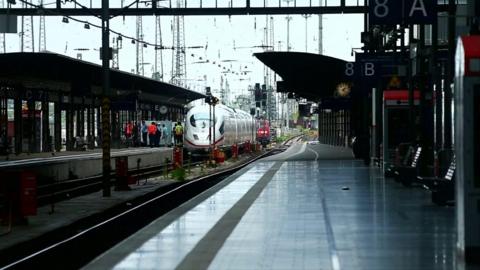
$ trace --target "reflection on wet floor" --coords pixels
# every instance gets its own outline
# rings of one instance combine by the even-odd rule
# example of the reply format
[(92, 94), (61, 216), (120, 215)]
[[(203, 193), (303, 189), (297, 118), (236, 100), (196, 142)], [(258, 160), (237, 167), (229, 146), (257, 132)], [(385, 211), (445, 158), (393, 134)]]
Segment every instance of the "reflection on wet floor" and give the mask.
[[(219, 269), (378, 269), (455, 269), (455, 225), (453, 208), (434, 206), (430, 201), (429, 194), (421, 189), (408, 189), (388, 179), (384, 179), (378, 169), (365, 167), (361, 161), (351, 160), (321, 160), (317, 161), (289, 161), (259, 162), (247, 169), (228, 185), (204, 201), (193, 201), (197, 206), (161, 230), (156, 225), (162, 218), (156, 221), (132, 238), (158, 230), (156, 234), (137, 248), (132, 248), (128, 240), (115, 248), (125, 250), (131, 248), (131, 254), (116, 264), (115, 269), (196, 269), (200, 268)], [(104, 255), (114, 256), (114, 251)]]

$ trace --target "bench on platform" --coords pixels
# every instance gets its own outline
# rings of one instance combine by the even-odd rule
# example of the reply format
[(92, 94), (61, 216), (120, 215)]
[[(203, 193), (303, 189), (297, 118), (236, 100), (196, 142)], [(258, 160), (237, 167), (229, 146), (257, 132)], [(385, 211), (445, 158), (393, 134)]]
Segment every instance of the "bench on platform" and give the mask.
[(455, 191), (455, 179), (456, 163), (455, 156), (453, 156), (448, 169), (444, 176), (440, 178), (434, 177), (423, 177), (417, 176), (417, 181), (423, 184), (423, 186), (431, 191), (432, 202), (438, 205), (451, 205), (454, 203)]
[(75, 142), (74, 147), (76, 151), (86, 151), (87, 147), (87, 143), (85, 139), (82, 137), (78, 136), (75, 138)]
[(395, 177), (395, 172), (397, 168), (403, 166), (407, 166), (409, 161), (412, 159), (413, 152), (414, 148), (413, 148), (411, 143), (401, 143), (396, 147), (395, 151), (395, 154), (394, 163), (392, 164), (387, 165), (387, 166), (384, 173), (385, 177)]
[(395, 168), (394, 175), (396, 181), (401, 183), (406, 186), (409, 186), (416, 180), (416, 176), (418, 175), (418, 167), (419, 163), (422, 153), (422, 147), (418, 146), (414, 152), (413, 150), (413, 146), (409, 152), (414, 153), (412, 158), (408, 165)]

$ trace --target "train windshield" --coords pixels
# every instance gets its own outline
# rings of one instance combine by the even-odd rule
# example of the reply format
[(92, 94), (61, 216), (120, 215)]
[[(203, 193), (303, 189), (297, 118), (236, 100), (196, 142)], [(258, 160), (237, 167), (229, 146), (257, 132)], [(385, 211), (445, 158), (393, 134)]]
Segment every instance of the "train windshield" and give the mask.
[(207, 127), (210, 118), (209, 115), (206, 113), (196, 113), (198, 114), (193, 114), (190, 118), (190, 123), (193, 127), (197, 127), (197, 123), (199, 127), (203, 128)]

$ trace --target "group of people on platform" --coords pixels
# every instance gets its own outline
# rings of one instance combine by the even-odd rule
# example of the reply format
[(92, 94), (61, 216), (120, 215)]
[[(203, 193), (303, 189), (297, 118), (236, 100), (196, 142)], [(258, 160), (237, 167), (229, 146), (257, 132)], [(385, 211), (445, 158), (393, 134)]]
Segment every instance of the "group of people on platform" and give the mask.
[[(137, 124), (137, 122), (128, 121), (125, 126), (124, 133), (126, 140), (127, 146), (142, 146), (159, 147), (160, 145), (169, 146), (172, 144), (172, 140), (171, 133), (170, 129), (163, 123), (156, 123), (154, 120), (150, 123), (146, 123), (146, 121), (142, 120), (140, 125)], [(174, 141), (175, 145), (181, 145), (183, 142), (183, 127), (180, 122), (176, 122), (173, 128)]]

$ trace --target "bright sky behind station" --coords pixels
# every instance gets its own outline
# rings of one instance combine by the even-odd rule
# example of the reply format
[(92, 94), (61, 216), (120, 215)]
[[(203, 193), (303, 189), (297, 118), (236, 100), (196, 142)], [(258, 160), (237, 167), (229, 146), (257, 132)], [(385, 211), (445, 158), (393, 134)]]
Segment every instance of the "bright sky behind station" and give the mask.
[[(184, 16), (186, 46), (204, 46), (204, 48), (186, 50), (187, 75), (186, 85), (192, 90), (204, 91), (205, 86), (211, 86), (213, 90), (220, 88), (221, 75), (230, 84), (230, 98), (242, 93), (247, 94), (248, 85), (263, 83), (264, 65), (251, 54), (264, 50), (256, 47), (264, 44), (264, 29), (266, 25), (267, 15), (248, 16), (243, 14), (234, 16)], [(101, 46), (101, 31), (96, 28), (85, 29), (82, 23), (76, 22), (62, 23), (62, 17), (46, 16), (47, 50), (75, 58), (79, 52), (84, 60), (100, 64), (99, 53), (96, 49)], [(347, 60), (353, 60), (351, 49), (361, 47), (360, 34), (363, 29), (363, 15), (337, 14), (339, 15), (323, 15), (323, 54)], [(305, 52), (305, 27), (306, 19), (300, 15), (291, 15), (290, 28), (290, 37), (291, 51)], [(287, 29), (286, 15), (273, 15), (274, 29), (274, 38), (275, 50), (286, 51)], [(129, 40), (123, 39), (123, 47), (120, 51), (119, 61), (121, 70), (130, 72), (135, 70), (135, 54), (136, 46)], [(307, 21), (307, 52), (318, 53), (319, 15), (311, 15)], [(130, 37), (135, 37), (136, 17), (116, 17), (109, 22), (111, 29)], [(164, 15), (161, 19), (163, 46), (173, 46), (173, 38), (171, 27), (173, 17)], [(143, 16), (144, 41), (155, 44), (155, 18), (151, 16)], [(151, 77), (154, 61), (154, 46), (144, 47), (145, 76)], [(164, 80), (168, 82), (171, 78), (172, 64), (172, 50), (163, 50)], [(20, 42), (17, 34), (7, 34), (7, 52), (20, 51)], [(39, 24), (38, 17), (34, 17), (35, 50), (38, 51), (38, 42)], [(100, 19), (93, 17), (74, 17), (95, 24), (100, 26)], [(79, 48), (91, 49), (88, 51), (78, 51)], [(221, 73), (229, 68), (232, 73)], [(194, 63), (206, 60), (210, 61), (207, 63)], [(87, 5), (89, 1), (78, 1)], [(241, 71), (251, 71), (244, 75)], [(117, 36), (111, 33), (111, 38)]]

